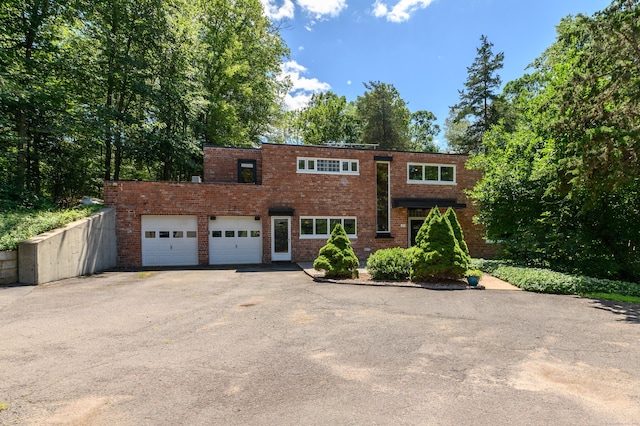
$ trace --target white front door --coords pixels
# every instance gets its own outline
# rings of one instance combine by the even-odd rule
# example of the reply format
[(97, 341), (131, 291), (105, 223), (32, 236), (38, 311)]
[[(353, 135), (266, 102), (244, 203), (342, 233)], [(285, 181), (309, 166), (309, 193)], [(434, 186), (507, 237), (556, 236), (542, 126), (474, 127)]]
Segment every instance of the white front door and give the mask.
[(212, 265), (235, 264), (255, 264), (262, 263), (262, 222), (252, 217), (217, 217), (209, 221), (209, 261)]
[(146, 215), (141, 217), (142, 243), (142, 266), (149, 266), (198, 265), (197, 216), (156, 216)]
[(271, 221), (272, 239), (272, 261), (291, 261), (291, 217), (278, 217), (274, 216)]

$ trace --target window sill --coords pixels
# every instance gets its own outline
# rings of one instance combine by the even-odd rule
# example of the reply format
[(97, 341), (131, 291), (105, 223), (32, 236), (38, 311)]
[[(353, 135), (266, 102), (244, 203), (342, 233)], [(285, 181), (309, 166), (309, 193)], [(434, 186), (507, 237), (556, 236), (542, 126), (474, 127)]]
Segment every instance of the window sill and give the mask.
[(377, 233), (375, 237), (377, 239), (393, 239), (394, 237), (389, 233)]

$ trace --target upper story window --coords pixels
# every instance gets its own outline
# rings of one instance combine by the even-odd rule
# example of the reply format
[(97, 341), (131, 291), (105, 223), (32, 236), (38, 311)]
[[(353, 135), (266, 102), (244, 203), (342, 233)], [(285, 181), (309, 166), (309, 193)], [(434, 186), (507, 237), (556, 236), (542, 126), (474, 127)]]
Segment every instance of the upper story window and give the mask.
[(309, 158), (298, 157), (297, 162), (297, 173), (304, 173), (335, 174), (344, 174), (359, 175), (359, 160), (339, 159)]
[(424, 164), (408, 163), (408, 183), (444, 184), (451, 185), (456, 185), (456, 167), (453, 165), (431, 164)]
[(244, 160), (240, 159), (242, 160), (238, 160), (238, 182), (243, 183), (256, 184), (256, 160)]

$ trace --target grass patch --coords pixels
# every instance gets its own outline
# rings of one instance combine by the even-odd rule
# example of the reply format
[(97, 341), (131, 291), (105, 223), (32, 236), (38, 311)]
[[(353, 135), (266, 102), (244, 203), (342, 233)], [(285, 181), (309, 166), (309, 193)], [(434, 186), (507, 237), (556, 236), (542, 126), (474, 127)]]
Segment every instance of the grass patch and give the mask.
[(8, 403), (4, 402), (5, 401), (0, 401), (0, 412), (7, 410), (9, 407)]
[(136, 273), (136, 277), (141, 279), (150, 278), (158, 274), (156, 273), (158, 272), (145, 271), (140, 272)]
[(588, 293), (583, 296), (594, 299), (598, 299), (609, 300), (619, 302), (635, 304), (640, 304), (640, 297), (636, 296), (627, 296), (618, 294), (602, 293)]
[(475, 267), (525, 290), (544, 293), (585, 295), (592, 294), (600, 294), (615, 295), (627, 297), (640, 297), (640, 283), (595, 278), (586, 276), (562, 273), (546, 269), (523, 267), (507, 261), (495, 260), (474, 259), (472, 263)]
[(100, 205), (91, 205), (62, 210), (52, 211), (48, 210), (44, 211), (25, 210), (21, 210), (9, 212), (0, 212), (0, 251), (9, 250), (16, 250), (19, 243), (42, 233), (61, 227), (74, 221), (88, 216), (104, 207)]

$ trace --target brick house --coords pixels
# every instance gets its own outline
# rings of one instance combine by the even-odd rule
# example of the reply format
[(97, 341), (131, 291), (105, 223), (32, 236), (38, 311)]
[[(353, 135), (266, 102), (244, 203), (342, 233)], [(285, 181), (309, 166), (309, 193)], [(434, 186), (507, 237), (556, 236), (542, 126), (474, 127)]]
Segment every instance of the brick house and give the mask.
[(325, 243), (334, 224), (342, 223), (360, 260), (364, 260), (374, 251), (382, 248), (410, 246), (429, 209), (435, 206), (455, 208), (472, 256), (489, 257), (493, 250), (483, 239), (483, 229), (471, 221), (476, 211), (463, 191), (472, 187), (479, 177), (479, 172), (465, 169), (466, 156), (460, 155), (268, 144), (256, 149), (204, 147), (204, 174), (202, 182), (165, 182), (105, 181), (105, 204), (116, 207), (118, 251), (118, 265), (122, 267), (259, 263), (278, 261), (312, 261)]

